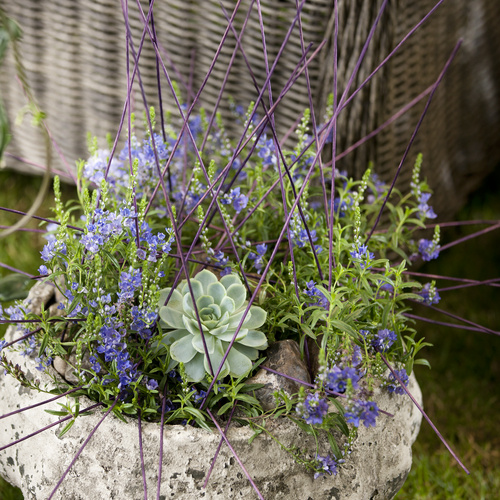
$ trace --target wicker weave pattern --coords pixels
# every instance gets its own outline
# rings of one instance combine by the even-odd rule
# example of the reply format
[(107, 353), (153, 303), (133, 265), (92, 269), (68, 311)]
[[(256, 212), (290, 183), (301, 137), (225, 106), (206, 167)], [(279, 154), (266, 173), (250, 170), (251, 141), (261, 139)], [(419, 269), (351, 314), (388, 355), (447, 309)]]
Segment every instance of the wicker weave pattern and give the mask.
[[(434, 201), (435, 209), (448, 216), (462, 204), (465, 196), (500, 159), (499, 135), (500, 129), (499, 67), (500, 27), (500, 3), (496, 0), (456, 0), (443, 4), (438, 11), (340, 115), (338, 125), (338, 150), (341, 151), (377, 127), (435, 80), (459, 36), (465, 39), (463, 48), (435, 98), (411, 155), (423, 151), (425, 172), (431, 185), (439, 189)], [(116, 133), (126, 96), (125, 31), (120, 3), (112, 0), (3, 0), (3, 8), (22, 25), (24, 32), (22, 51), (30, 82), (42, 108), (48, 113), (50, 130), (71, 165), (78, 157), (86, 157), (86, 131), (103, 138), (107, 132)], [(218, 0), (155, 0), (155, 26), (163, 57), (172, 78), (186, 89), (184, 98), (189, 102), (200, 87), (227, 25)], [(327, 96), (332, 89), (332, 56), (333, 0), (308, 0), (303, 8), (301, 20), (306, 44), (313, 43), (313, 50), (325, 37), (330, 41), (308, 69), (317, 118), (320, 122)], [(384, 178), (391, 178), (423, 107), (425, 100), (374, 139), (338, 163), (356, 176), (365, 169), (369, 159)], [(435, 4), (434, 0), (395, 0), (388, 4), (351, 91), (359, 84), (409, 30)], [(383, 0), (346, 0), (339, 2), (340, 33), (339, 42), (339, 93), (343, 90)], [(286, 32), (296, 13), (296, 0), (261, 0), (269, 65), (273, 64)], [(244, 60), (238, 50), (226, 87), (220, 110), (230, 126), (234, 126), (229, 110), (228, 95), (244, 106), (258, 96)], [(257, 9), (253, 6), (241, 41), (259, 86), (265, 81), (266, 71)], [(277, 132), (282, 136), (309, 104), (305, 75), (301, 76), (276, 110)], [(274, 99), (278, 97), (303, 54), (296, 28), (270, 80)], [(27, 120), (16, 128), (10, 151), (35, 162), (44, 163), (43, 143)], [(236, 43), (231, 32), (199, 101), (212, 111)], [(149, 105), (158, 105), (155, 54), (147, 35), (140, 61), (140, 74)], [(0, 86), (12, 120), (26, 103), (10, 67), (0, 75)], [(144, 26), (135, 2), (130, 1), (129, 14), (134, 45), (137, 51)], [(235, 30), (240, 33), (253, 1), (242, 0), (234, 22)], [(177, 112), (168, 87), (162, 77), (162, 92), (165, 109)], [(133, 98), (136, 110), (144, 109), (139, 87), (135, 82)], [(230, 17), (236, 4), (235, 0), (221, 1)], [(408, 183), (411, 160), (404, 172), (402, 182)], [(140, 0), (146, 13), (149, 1)]]

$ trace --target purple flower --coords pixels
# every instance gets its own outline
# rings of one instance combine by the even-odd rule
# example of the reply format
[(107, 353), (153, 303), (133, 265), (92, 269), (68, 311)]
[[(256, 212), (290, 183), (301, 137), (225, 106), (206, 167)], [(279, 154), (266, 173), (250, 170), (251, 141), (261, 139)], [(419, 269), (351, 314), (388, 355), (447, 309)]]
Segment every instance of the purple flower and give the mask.
[(51, 240), (44, 246), (41, 252), (41, 257), (44, 262), (49, 262), (55, 256), (56, 250), (56, 243), (58, 243), (54, 240)]
[(440, 296), (436, 289), (430, 283), (426, 283), (423, 287), (418, 294), (423, 298), (423, 303), (429, 305), (438, 304), (440, 301)]
[(256, 254), (252, 252), (249, 254), (249, 259), (254, 261), (254, 266), (259, 274), (261, 273), (264, 264), (263, 257), (265, 253), (267, 250), (267, 245), (265, 244), (261, 244), (256, 246), (257, 254)]
[(347, 423), (352, 423), (355, 427), (359, 427), (360, 419), (366, 427), (375, 426), (376, 424), (376, 417), (378, 416), (379, 410), (377, 405), (375, 402), (358, 400), (354, 401), (344, 415)]
[(197, 403), (203, 401), (207, 394), (207, 392), (203, 390), (198, 390), (200, 391), (196, 391), (196, 392), (193, 396), (194, 402)]
[(374, 254), (368, 251), (368, 247), (365, 245), (361, 245), (358, 247), (355, 245), (353, 245), (354, 250), (350, 252), (351, 257), (356, 261), (359, 262), (360, 268), (364, 269), (367, 263), (371, 260), (375, 258)]
[(303, 402), (298, 404), (296, 410), (299, 416), (303, 418), (308, 424), (321, 424), (325, 415), (327, 414), (328, 410), (328, 404), (325, 399), (320, 399), (319, 394), (315, 393), (316, 394), (308, 394)]
[(377, 349), (383, 352), (387, 352), (393, 344), (397, 339), (397, 335), (392, 331), (387, 329), (383, 329), (378, 331), (377, 335), (375, 337), (372, 341), (372, 346)]
[(120, 276), (120, 280), (119, 285), (120, 292), (118, 294), (119, 302), (125, 302), (134, 298), (135, 292), (137, 290), (141, 287), (142, 278), (140, 269), (134, 269), (130, 268), (129, 271), (131, 272), (122, 272)]
[(3, 340), (0, 340), (0, 352), (2, 351), (4, 347), (8, 344), (7, 341)]
[[(402, 395), (405, 392), (396, 378), (392, 372), (389, 376), (387, 388), (390, 393), (394, 393)], [(409, 380), (406, 370), (403, 368), (400, 370), (395, 370), (395, 372), (402, 382), (403, 382), (404, 386), (408, 386)]]
[(316, 458), (318, 462), (318, 467), (321, 471), (317, 471), (314, 475), (314, 479), (316, 479), (321, 476), (322, 476), (326, 473), (330, 475), (336, 475), (338, 471), (337, 468), (337, 461), (332, 457), (329, 454), (325, 456), (321, 456), (317, 455)]
[(348, 380), (351, 380), (352, 386), (354, 389), (358, 389), (358, 383), (360, 376), (356, 369), (351, 367), (341, 368), (337, 366), (334, 366), (325, 372), (322, 377), (327, 389), (338, 393), (343, 393), (347, 390)]
[(49, 273), (47, 266), (43, 265), (41, 265), (38, 269), (39, 274), (42, 275), (48, 275)]
[(305, 284), (307, 288), (304, 293), (311, 298), (316, 300), (308, 303), (308, 306), (317, 306), (322, 307), (327, 310), (329, 310), (329, 302), (327, 298), (316, 286), (315, 282), (311, 280)]
[(259, 140), (256, 149), (258, 157), (264, 161), (262, 163), (264, 167), (275, 166), (277, 165), (277, 158), (275, 154), (275, 146), (272, 138), (267, 141), (267, 137), (264, 133)]
[(158, 387), (158, 382), (154, 379), (149, 379), (147, 383), (146, 384), (146, 388), (151, 391), (152, 390), (156, 390)]
[(418, 249), (424, 261), (429, 261), (438, 258), (439, 255), (440, 245), (436, 244), (431, 240), (424, 239), (420, 239), (419, 242)]
[(423, 218), (433, 219), (437, 217), (432, 207), (427, 204), (427, 202), (432, 195), (429, 193), (421, 193), (419, 200), (418, 210), (419, 210), (418, 216), (422, 219)]
[(89, 361), (91, 365), (92, 370), (96, 373), (99, 373), (101, 369), (101, 366), (96, 357), (92, 355), (91, 357), (90, 355)]

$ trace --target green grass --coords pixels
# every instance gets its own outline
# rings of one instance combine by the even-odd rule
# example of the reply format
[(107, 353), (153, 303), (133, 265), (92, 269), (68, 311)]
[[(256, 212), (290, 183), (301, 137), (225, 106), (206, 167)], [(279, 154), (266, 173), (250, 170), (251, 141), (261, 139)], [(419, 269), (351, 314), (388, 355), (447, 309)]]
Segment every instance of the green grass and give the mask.
[[(430, 499), (436, 500), (445, 499), (462, 500), (495, 498), (500, 490), (500, 435), (498, 428), (500, 409), (500, 338), (489, 334), (437, 326), (418, 322), (419, 333), (435, 345), (424, 355), (431, 362), (432, 371), (418, 366), (416, 373), (423, 392), (425, 408), (434, 423), (470, 471), (470, 475), (465, 474), (441, 443), (427, 423), (423, 423), (420, 434), (414, 446), (414, 461), (412, 470), (403, 489), (397, 496), (397, 500)], [(420, 271), (474, 279), (500, 278), (500, 231), (496, 231), (444, 251), (439, 259), (430, 263)], [(494, 330), (500, 330), (500, 289), (484, 286), (441, 293), (442, 299), (439, 307)], [(487, 179), (482, 190), (475, 194), (460, 215), (461, 220), (482, 219), (500, 219), (500, 202), (498, 191), (500, 171)], [(446, 232), (444, 236), (451, 240), (480, 229), (470, 227)], [(420, 307), (416, 314), (430, 316), (441, 321), (454, 321)]]
[[(396, 500), (442, 499), (465, 500), (494, 498), (500, 488), (500, 434), (498, 430), (498, 416), (500, 412), (500, 339), (487, 334), (434, 326), (420, 321), (417, 326), (421, 335), (435, 345), (422, 355), (431, 361), (432, 369), (417, 366), (416, 373), (423, 392), (425, 409), (435, 424), (470, 471), (470, 475), (465, 474), (425, 422), (414, 446), (414, 462), (410, 475)], [(500, 277), (500, 230), (444, 252), (438, 260), (430, 263), (418, 271), (478, 279)], [(440, 307), (496, 330), (500, 330), (500, 288), (476, 287), (454, 292), (443, 293)], [(34, 273), (41, 263), (38, 253), (45, 241), (37, 235), (19, 233), (0, 242), (0, 261)], [(0, 205), (25, 211), (36, 194), (41, 179), (27, 177), (7, 172), (0, 172)], [(475, 196), (460, 215), (460, 219), (500, 219), (500, 200), (496, 192), (487, 188)], [(22, 500), (20, 492), (0, 479), (0, 500)], [(478, 228), (467, 228), (463, 230), (443, 230), (444, 238), (456, 238)], [(0, 224), (13, 224), (19, 217), (0, 213)], [(486, 181), (485, 186), (500, 186), (500, 178), (499, 174)], [(50, 199), (38, 213), (49, 216)], [(420, 306), (415, 313), (429, 317), (430, 311)], [(67, 196), (71, 197), (72, 189), (66, 185)], [(444, 317), (435, 315), (436, 320), (450, 321)], [(0, 275), (9, 274), (4, 270), (0, 269)]]

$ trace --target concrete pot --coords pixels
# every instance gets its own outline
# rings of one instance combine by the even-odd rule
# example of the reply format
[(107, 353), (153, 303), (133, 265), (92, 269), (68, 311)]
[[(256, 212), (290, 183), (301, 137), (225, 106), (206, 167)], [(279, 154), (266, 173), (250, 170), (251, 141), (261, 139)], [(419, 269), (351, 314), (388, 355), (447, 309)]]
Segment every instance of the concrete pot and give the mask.
[[(402, 486), (411, 468), (411, 447), (419, 431), (421, 414), (407, 396), (392, 395), (377, 387), (373, 398), (381, 409), (395, 416), (380, 415), (375, 428), (360, 427), (351, 455), (337, 476), (325, 476), (315, 479), (271, 438), (261, 433), (250, 445), (248, 441), (253, 433), (249, 428), (231, 426), (227, 437), (265, 499), (307, 500), (340, 499), (391, 499)], [(160, 493), (160, 499), (249, 499), (258, 497), (227, 445), (223, 443), (207, 487), (203, 488), (204, 479), (220, 441), (220, 433), (189, 427), (165, 425)], [(139, 450), (139, 434), (137, 421), (131, 418), (125, 423), (110, 414), (102, 423), (85, 448), (54, 495), (54, 499), (74, 500), (107, 499), (134, 500), (145, 498)], [(103, 413), (99, 411), (80, 417), (62, 438), (57, 437), (65, 424), (60, 424), (0, 452), (0, 474), (8, 481), (21, 488), (26, 500), (46, 500), (90, 433), (102, 418)], [(56, 421), (58, 417), (46, 413), (44, 409), (59, 410), (56, 401), (0, 420), (0, 447), (30, 434)], [(46, 400), (53, 396), (24, 388), (13, 378), (0, 373), (0, 415)], [(142, 427), (147, 498), (156, 498), (160, 451), (160, 425), (146, 422)], [(283, 444), (315, 451), (315, 441), (287, 419), (279, 419), (267, 425), (269, 429)], [(2, 352), (10, 362), (18, 365), (30, 379), (40, 379), (41, 387), (53, 388), (50, 377), (37, 371), (35, 361), (8, 348)], [(409, 390), (420, 403), (421, 393), (415, 378), (410, 376)], [(7, 333), (6, 340), (10, 341), (20, 335), (12, 326)], [(93, 403), (80, 397), (80, 408), (85, 408)], [(320, 443), (322, 455), (328, 451), (328, 443)]]

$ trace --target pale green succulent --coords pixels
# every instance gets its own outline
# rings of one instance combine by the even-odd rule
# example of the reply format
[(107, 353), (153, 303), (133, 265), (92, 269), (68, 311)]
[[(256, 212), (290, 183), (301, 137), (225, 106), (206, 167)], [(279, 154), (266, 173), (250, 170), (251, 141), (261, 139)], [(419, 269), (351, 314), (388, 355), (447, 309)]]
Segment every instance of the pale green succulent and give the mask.
[[(211, 271), (203, 270), (190, 280), (212, 369), (216, 373), (239, 324), (248, 304), (246, 290), (237, 274), (226, 275), (219, 280)], [(191, 294), (186, 279), (173, 291), (167, 305), (163, 305), (171, 289), (167, 288), (161, 291), (160, 300), (160, 326), (166, 331), (158, 347), (168, 350), (172, 359), (183, 363), (188, 380), (195, 382), (201, 381), (210, 370)], [(257, 330), (265, 323), (267, 314), (263, 309), (257, 306), (251, 306), (220, 373), (219, 378), (229, 375), (237, 377), (247, 374), (252, 366), (251, 361), (258, 358), (258, 351), (268, 348), (267, 339), (264, 333)]]

